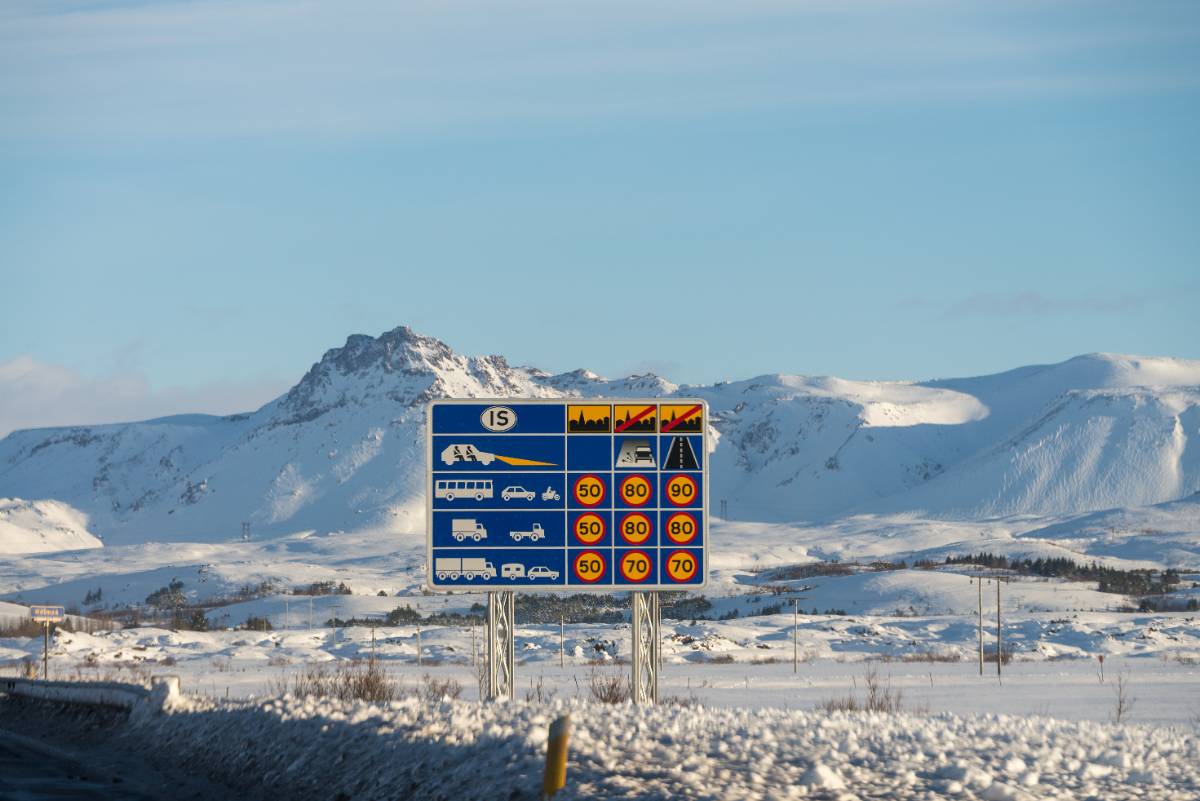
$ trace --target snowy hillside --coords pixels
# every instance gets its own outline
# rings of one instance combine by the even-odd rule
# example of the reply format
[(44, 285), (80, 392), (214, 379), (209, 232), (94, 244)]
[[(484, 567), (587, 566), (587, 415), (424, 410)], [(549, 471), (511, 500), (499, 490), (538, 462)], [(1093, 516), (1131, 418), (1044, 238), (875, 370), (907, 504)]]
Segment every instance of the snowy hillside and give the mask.
[(399, 533), (423, 530), (423, 416), (426, 402), (437, 397), (538, 397), (684, 394), (708, 398), (717, 446), (713, 459), (713, 497), (728, 499), (731, 518), (782, 522), (859, 513), (908, 513), (968, 520), (1007, 515), (1067, 515), (1175, 501), (1200, 491), (1200, 362), (1092, 355), (1049, 366), (1029, 367), (993, 376), (925, 382), (870, 382), (778, 375), (701, 387), (678, 387), (652, 374), (610, 381), (583, 370), (556, 375), (507, 363), (501, 356), (461, 357), (440, 341), (400, 327), (377, 338), (358, 335), (325, 354), (290, 392), (252, 413), (225, 417), (190, 415), (129, 424), (17, 431), (0, 442), (0, 496), (58, 500), (87, 514), (88, 529), (110, 545), (151, 541), (225, 542), (239, 537), (245, 521), (256, 537), (296, 532), (378, 528)]
[(102, 547), (102, 543), (87, 530), (87, 516), (65, 504), (54, 501), (27, 501), (17, 498), (0, 498), (0, 555), (21, 554), (85, 549)]

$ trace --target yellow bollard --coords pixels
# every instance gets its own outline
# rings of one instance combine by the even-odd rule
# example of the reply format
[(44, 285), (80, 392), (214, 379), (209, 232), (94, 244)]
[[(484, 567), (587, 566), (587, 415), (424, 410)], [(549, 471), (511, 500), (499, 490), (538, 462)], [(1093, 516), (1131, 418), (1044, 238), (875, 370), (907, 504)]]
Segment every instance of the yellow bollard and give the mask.
[(565, 786), (567, 753), (570, 730), (570, 715), (563, 715), (555, 720), (550, 724), (542, 797), (546, 799), (552, 798), (557, 792)]

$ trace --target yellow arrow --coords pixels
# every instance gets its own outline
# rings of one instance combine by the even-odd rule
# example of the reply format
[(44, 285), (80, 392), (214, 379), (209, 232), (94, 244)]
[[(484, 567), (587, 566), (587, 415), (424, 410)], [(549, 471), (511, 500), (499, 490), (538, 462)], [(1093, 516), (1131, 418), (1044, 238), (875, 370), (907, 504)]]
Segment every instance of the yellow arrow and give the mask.
[(555, 466), (554, 463), (533, 460), (514, 457), (508, 457), (495, 454), (495, 458), (507, 464), (514, 466)]

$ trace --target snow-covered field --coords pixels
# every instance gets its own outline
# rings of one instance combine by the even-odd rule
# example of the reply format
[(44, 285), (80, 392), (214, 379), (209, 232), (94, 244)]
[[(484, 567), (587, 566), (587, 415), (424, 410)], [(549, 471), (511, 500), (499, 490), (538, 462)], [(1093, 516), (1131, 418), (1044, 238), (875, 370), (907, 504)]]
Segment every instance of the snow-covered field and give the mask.
[(956, 797), (1004, 801), (1012, 799), (1192, 799), (1200, 789), (1200, 740), (1186, 728), (1130, 726), (1001, 715), (976, 716), (851, 713), (665, 705), (648, 709), (560, 699), (547, 703), (480, 704), (449, 700), (433, 704), (411, 697), (382, 706), (287, 698), (257, 702), (192, 699), (175, 712), (140, 723), (138, 737), (170, 753), (187, 754), (191, 765), (253, 791), (269, 786), (280, 795), (307, 797), (404, 798), (535, 798), (539, 787), (548, 725), (555, 716), (569, 712), (572, 722), (567, 786), (556, 798), (705, 799), (860, 798), (910, 799)]
[[(1134, 720), (1185, 724), (1200, 713), (1200, 618), (1095, 614), (1064, 619), (1031, 617), (1006, 627), (1005, 635), (1016, 654), (997, 680), (994, 663), (987, 663), (981, 679), (976, 662), (974, 622), (960, 617), (916, 618), (800, 617), (800, 629), (793, 628), (791, 614), (691, 624), (664, 620), (662, 695), (694, 698), (711, 705), (807, 708), (861, 689), (869, 663), (916, 707), (954, 713), (997, 712), (1102, 720), (1111, 718), (1117, 677), (1125, 677), (1137, 699)], [(459, 680), (467, 697), (477, 694), (473, 655), (482, 648), (482, 631), (463, 627), (396, 627), (365, 628), (195, 632), (140, 628), (92, 634), (59, 632), (52, 643), (51, 663), (54, 676), (86, 678), (177, 674), (191, 693), (236, 697), (268, 695), (281, 679), (312, 666), (376, 656), (390, 675), (413, 687), (426, 672)], [(517, 631), (519, 688), (544, 682), (546, 690), (561, 696), (586, 696), (590, 674), (624, 675), (631, 641), (628, 624), (566, 626), (561, 667), (558, 626), (520, 626)], [(40, 656), (40, 638), (0, 640), (0, 660), (15, 674), (22, 658)], [(986, 633), (987, 647), (994, 647), (993, 633)], [(1094, 654), (1106, 654), (1103, 667)], [(800, 657), (794, 673), (793, 653)]]
[[(963, 523), (896, 516), (850, 518), (823, 524), (716, 523), (706, 620), (663, 619), (664, 694), (700, 693), (708, 703), (807, 707), (852, 686), (867, 659), (881, 660), (933, 710), (958, 713), (992, 711), (1106, 719), (1110, 689), (1098, 681), (1098, 655), (1106, 656), (1109, 678), (1127, 667), (1140, 685), (1145, 720), (1183, 722), (1197, 712), (1176, 699), (1197, 695), (1196, 665), (1200, 662), (1200, 614), (1185, 612), (1147, 614), (1123, 612), (1137, 600), (1096, 590), (1095, 584), (1012, 575), (1000, 590), (1005, 650), (1014, 660), (1004, 687), (980, 692), (976, 673), (978, 587), (964, 566), (875, 571), (784, 580), (773, 569), (827, 560), (942, 559), (946, 554), (978, 552), (1089, 558), (1072, 549), (1078, 542), (1057, 529), (1058, 540), (1035, 537), (1017, 520)], [(58, 632), (53, 642), (54, 666), (65, 675), (106, 673), (134, 666), (182, 674), (186, 684), (209, 693), (261, 696), (281, 673), (316, 663), (363, 658), (370, 653), (370, 628), (327, 628), (331, 617), (382, 620), (389, 611), (408, 605), (422, 614), (469, 613), (481, 594), (424, 595), (421, 538), (364, 531), (321, 535), (309, 532), (265, 541), (136, 545), (15, 557), (0, 562), (0, 584), (10, 600), (81, 605), (87, 593), (103, 592), (93, 611), (144, 603), (147, 595), (177, 579), (189, 603), (222, 601), (206, 611), (212, 632), (172, 631), (148, 626), (94, 634)], [(563, 694), (576, 694), (575, 680), (585, 681), (591, 660), (610, 665), (629, 656), (629, 624), (566, 623), (566, 670), (558, 669), (559, 627), (522, 624), (520, 613), (517, 645), (522, 681), (543, 675)], [(414, 683), (425, 669), (447, 671), (473, 691), (471, 629), (463, 626), (423, 626), (420, 667), (417, 663), (417, 629), (412, 625), (376, 628), (376, 652), (390, 670)], [(1093, 557), (1122, 568), (1160, 566), (1146, 546), (1136, 559), (1101, 554), (1107, 546), (1121, 552), (1127, 537), (1087, 539)], [(0, 640), (0, 662), (11, 666), (40, 648), (39, 640)], [(995, 584), (984, 585), (984, 648), (995, 649)], [(287, 591), (319, 581), (347, 584), (353, 595), (302, 596)], [(1184, 574), (1184, 589), (1172, 594), (1177, 602), (1200, 597), (1200, 575)], [(224, 630), (252, 617), (268, 619), (275, 631)], [(273, 586), (265, 596), (237, 601), (239, 587)], [(790, 677), (794, 635), (802, 664), (799, 683)], [(1186, 517), (1177, 510), (1166, 523), (1185, 529)], [(1033, 683), (1023, 693), (1008, 691), (1023, 677)], [(9, 602), (0, 612), (14, 618), (19, 607)], [(793, 601), (804, 614), (793, 618)]]

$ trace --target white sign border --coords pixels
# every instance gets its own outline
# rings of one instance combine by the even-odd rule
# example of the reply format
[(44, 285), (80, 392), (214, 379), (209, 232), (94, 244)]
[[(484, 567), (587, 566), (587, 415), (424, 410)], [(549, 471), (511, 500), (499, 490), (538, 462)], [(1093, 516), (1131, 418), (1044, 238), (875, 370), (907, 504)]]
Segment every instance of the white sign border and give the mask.
[[(434, 593), (447, 594), (473, 594), (512, 590), (531, 593), (566, 593), (587, 592), (602, 593), (683, 591), (694, 592), (708, 589), (711, 568), (710, 515), (709, 511), (711, 466), (708, 429), (710, 424), (709, 405), (703, 398), (666, 396), (648, 398), (602, 397), (531, 398), (445, 398), (428, 401), (425, 411), (426, 501), (426, 558), (424, 588)], [(433, 408), (439, 405), (550, 405), (630, 405), (641, 404), (698, 404), (702, 406), (703, 424), (701, 430), (703, 458), (702, 478), (703, 482), (702, 502), (699, 509), (703, 523), (703, 543), (701, 548), (704, 560), (703, 581), (698, 584), (660, 584), (632, 586), (596, 585), (513, 586), (509, 587), (491, 585), (446, 587), (433, 584), (433, 514), (434, 484), (433, 455)], [(570, 565), (564, 565), (564, 571), (570, 569)], [(563, 437), (570, 436), (564, 430)], [(617, 570), (615, 563), (610, 569)]]

